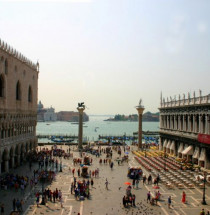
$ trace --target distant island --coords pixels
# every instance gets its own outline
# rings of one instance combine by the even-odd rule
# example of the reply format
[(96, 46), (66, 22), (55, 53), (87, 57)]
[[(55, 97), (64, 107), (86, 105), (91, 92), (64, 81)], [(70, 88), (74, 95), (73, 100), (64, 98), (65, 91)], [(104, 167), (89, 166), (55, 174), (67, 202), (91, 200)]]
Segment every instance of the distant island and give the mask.
[[(118, 114), (116, 115), (112, 118), (110, 118), (103, 121), (138, 121), (138, 114), (134, 114), (128, 115), (129, 116), (123, 115)], [(142, 117), (142, 121), (147, 122), (158, 122), (159, 120), (159, 112), (155, 113), (147, 112), (145, 113), (144, 113)]]

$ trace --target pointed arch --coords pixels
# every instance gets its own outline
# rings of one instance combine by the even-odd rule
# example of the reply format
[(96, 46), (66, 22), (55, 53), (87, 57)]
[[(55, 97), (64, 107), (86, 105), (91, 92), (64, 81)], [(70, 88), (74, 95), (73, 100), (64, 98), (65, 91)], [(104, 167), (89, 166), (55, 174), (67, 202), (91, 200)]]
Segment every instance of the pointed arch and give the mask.
[(2, 97), (2, 99), (5, 95), (5, 80), (3, 75), (0, 75), (0, 97)]
[(31, 102), (32, 104), (32, 89), (30, 85), (29, 84), (28, 93), (28, 102)]
[(16, 100), (21, 100), (21, 85), (19, 80), (16, 85)]

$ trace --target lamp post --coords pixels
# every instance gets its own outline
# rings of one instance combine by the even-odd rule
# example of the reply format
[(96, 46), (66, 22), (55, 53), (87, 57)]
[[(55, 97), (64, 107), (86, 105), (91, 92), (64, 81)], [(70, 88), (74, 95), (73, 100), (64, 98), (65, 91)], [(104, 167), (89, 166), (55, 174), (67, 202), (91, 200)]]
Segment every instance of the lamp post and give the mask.
[(206, 187), (205, 189), (206, 179), (206, 172), (204, 172), (204, 182), (203, 193), (203, 197), (202, 204), (205, 205), (207, 204), (205, 198), (205, 191)]

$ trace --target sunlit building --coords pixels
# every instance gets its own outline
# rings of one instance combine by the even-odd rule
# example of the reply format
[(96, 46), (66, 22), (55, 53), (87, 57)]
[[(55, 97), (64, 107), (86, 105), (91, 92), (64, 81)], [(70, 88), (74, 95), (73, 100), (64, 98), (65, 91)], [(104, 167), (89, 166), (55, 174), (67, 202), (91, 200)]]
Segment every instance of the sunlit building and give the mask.
[(196, 98), (195, 91), (191, 98), (189, 92), (187, 97), (183, 94), (182, 99), (179, 95), (178, 99), (172, 98), (166, 100), (161, 97), (160, 108), (160, 140), (159, 149), (190, 162), (193, 164), (196, 164), (207, 169), (210, 169), (210, 94), (203, 96), (201, 90)]
[(0, 40), (0, 174), (4, 172), (8, 172), (10, 168), (20, 165), (25, 158), (28, 152), (36, 148), (37, 144), (36, 132), (37, 114), (37, 97), (38, 83), (39, 63), (35, 64), (7, 44)]

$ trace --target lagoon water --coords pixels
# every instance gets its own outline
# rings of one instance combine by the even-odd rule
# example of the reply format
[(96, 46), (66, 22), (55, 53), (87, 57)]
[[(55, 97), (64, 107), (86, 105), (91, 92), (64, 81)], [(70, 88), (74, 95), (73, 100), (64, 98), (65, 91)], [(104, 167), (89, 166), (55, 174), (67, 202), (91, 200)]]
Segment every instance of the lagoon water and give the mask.
[[(91, 141), (98, 140), (98, 136), (101, 135), (113, 136), (116, 135), (133, 135), (133, 132), (137, 132), (138, 130), (138, 122), (123, 122), (121, 121), (119, 122), (103, 121), (113, 116), (91, 115), (89, 117), (89, 121), (84, 123), (83, 134), (84, 138), (89, 141)], [(59, 121), (55, 122), (38, 122), (37, 127), (37, 134), (56, 135), (78, 135), (78, 124), (73, 124), (70, 122), (64, 122)], [(158, 131), (159, 122), (143, 122), (142, 125), (143, 127), (143, 131)], [(46, 139), (46, 140), (42, 139), (44, 140), (39, 140), (39, 142), (46, 142), (50, 141)], [(99, 127), (96, 129), (94, 128)]]

